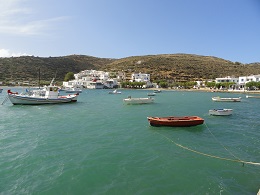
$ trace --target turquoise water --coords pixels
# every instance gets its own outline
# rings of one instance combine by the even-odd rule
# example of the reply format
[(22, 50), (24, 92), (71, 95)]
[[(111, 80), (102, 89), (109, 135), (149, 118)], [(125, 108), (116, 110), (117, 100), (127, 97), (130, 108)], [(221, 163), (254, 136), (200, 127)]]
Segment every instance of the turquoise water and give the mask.
[[(121, 90), (122, 94), (108, 94), (108, 90), (85, 90), (80, 95), (77, 103), (54, 105), (28, 106), (14, 106), (8, 101), (0, 107), (0, 194), (120, 194), (233, 194), (256, 194), (260, 187), (260, 166), (246, 164), (204, 156), (177, 146), (178, 144), (200, 152), (229, 159), (235, 159), (232, 155), (244, 161), (260, 162), (260, 128), (259, 116), (260, 104), (259, 99), (246, 99), (244, 94), (197, 92), (165, 91), (155, 96), (155, 104), (139, 105), (124, 105), (122, 99), (130, 95), (134, 97), (146, 97), (148, 91), (142, 90)], [(205, 119), (205, 124), (199, 126), (179, 128), (163, 127), (153, 127), (148, 124), (147, 116), (168, 116), (171, 115), (196, 115)], [(234, 108), (234, 115), (225, 117), (208, 115), (208, 110), (214, 108)], [(242, 97), (242, 102), (233, 103), (223, 102), (212, 102), (211, 96), (234, 97)], [(0, 104), (6, 96), (6, 88), (0, 96)], [(17, 87), (18, 92), (23, 90)]]

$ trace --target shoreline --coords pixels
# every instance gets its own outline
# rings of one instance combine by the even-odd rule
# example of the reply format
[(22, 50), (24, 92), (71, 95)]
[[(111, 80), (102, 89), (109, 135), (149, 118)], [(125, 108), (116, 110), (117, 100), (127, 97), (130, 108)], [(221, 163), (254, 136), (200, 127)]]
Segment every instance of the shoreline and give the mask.
[(233, 93), (250, 94), (260, 94), (260, 90), (246, 91), (248, 90), (243, 91), (245, 90), (215, 90), (207, 88), (193, 89), (172, 89), (156, 88), (149, 88), (146, 90), (153, 90), (170, 91), (179, 91), (196, 92), (203, 92), (220, 93)]
[[(220, 93), (232, 93), (249, 94), (260, 94), (260, 90), (254, 90), (250, 91), (244, 90), (222, 90), (216, 89), (214, 90), (209, 88), (191, 89), (178, 89), (160, 88), (147, 88), (145, 89), (135, 89), (138, 90), (148, 90), (153, 91), (153, 90), (170, 91), (178, 91), (195, 92), (203, 92)], [(25, 88), (36, 87), (34, 86), (0, 86), (1, 89), (12, 88), (12, 87), (21, 88)], [(124, 89), (130, 89), (135, 90), (132, 88), (118, 88), (119, 90)], [(110, 90), (112, 89), (108, 89), (106, 90)], [(87, 89), (86, 87), (85, 89)]]

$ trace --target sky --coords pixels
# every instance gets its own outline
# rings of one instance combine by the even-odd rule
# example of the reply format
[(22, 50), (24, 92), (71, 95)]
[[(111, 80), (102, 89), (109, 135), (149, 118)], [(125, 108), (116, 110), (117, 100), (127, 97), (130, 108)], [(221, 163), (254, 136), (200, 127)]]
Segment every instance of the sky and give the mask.
[(43, 57), (56, 57), (76, 54), (81, 55), (86, 55), (103, 58), (122, 58), (132, 56), (183, 53), (207, 56), (213, 56), (236, 62), (247, 63), (260, 62), (260, 0), (43, 0), (0, 0), (0, 57), (6, 57), (28, 55)]

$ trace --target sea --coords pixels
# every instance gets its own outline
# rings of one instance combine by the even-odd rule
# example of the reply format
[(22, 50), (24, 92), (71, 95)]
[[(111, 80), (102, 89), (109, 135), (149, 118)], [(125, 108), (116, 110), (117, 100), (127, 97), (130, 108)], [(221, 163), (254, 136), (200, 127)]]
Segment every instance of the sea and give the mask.
[[(118, 89), (122, 94), (109, 94), (110, 89), (98, 90), (92, 90), (86, 89), (80, 94), (76, 103), (31, 106), (27, 105), (12, 105), (10, 101), (4, 101), (7, 96), (7, 86), (0, 95), (0, 195), (16, 194), (67, 195), (160, 195), (185, 194), (206, 195), (217, 194), (256, 195), (260, 188), (260, 99), (246, 98), (246, 94), (240, 93), (228, 93), (192, 91), (180, 91), (168, 90), (156, 94), (154, 103), (138, 105), (125, 105), (123, 99), (129, 97), (147, 97), (148, 90), (134, 90)], [(204, 124), (192, 127), (154, 127), (149, 125), (147, 116), (188, 116), (193, 115), (201, 117), (205, 120)], [(233, 109), (233, 116), (209, 116), (208, 110), (218, 108), (228, 108)], [(210, 99), (214, 96), (227, 97), (242, 97), (241, 102), (214, 102)], [(11, 87), (12, 91), (23, 92), (25, 88)]]

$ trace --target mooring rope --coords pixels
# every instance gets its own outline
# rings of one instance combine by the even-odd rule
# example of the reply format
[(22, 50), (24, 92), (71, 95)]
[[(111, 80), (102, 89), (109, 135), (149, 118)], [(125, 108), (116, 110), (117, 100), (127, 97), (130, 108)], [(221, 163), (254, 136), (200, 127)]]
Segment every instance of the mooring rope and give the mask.
[(208, 128), (207, 129), (214, 138), (227, 152), (232, 156), (240, 161), (242, 160), (237, 157), (224, 146), (215, 136), (211, 131), (205, 122), (204, 121), (204, 125)]
[[(240, 160), (240, 159), (236, 157), (231, 153), (236, 159), (231, 159), (217, 156), (209, 154), (208, 154), (194, 150), (182, 145), (177, 143), (171, 139), (164, 135), (160, 133), (158, 133), (156, 130), (156, 134), (157, 133), (164, 137), (173, 143), (177, 146), (186, 150), (202, 155), (209, 157), (218, 159), (223, 160), (229, 161), (242, 163), (243, 165), (246, 164), (256, 165), (260, 165), (260, 163), (256, 162), (246, 161)], [(220, 143), (219, 140), (218, 142)], [(227, 150), (225, 147), (224, 148)]]
[(8, 100), (8, 96), (6, 96), (4, 100), (1, 104), (2, 105)]

